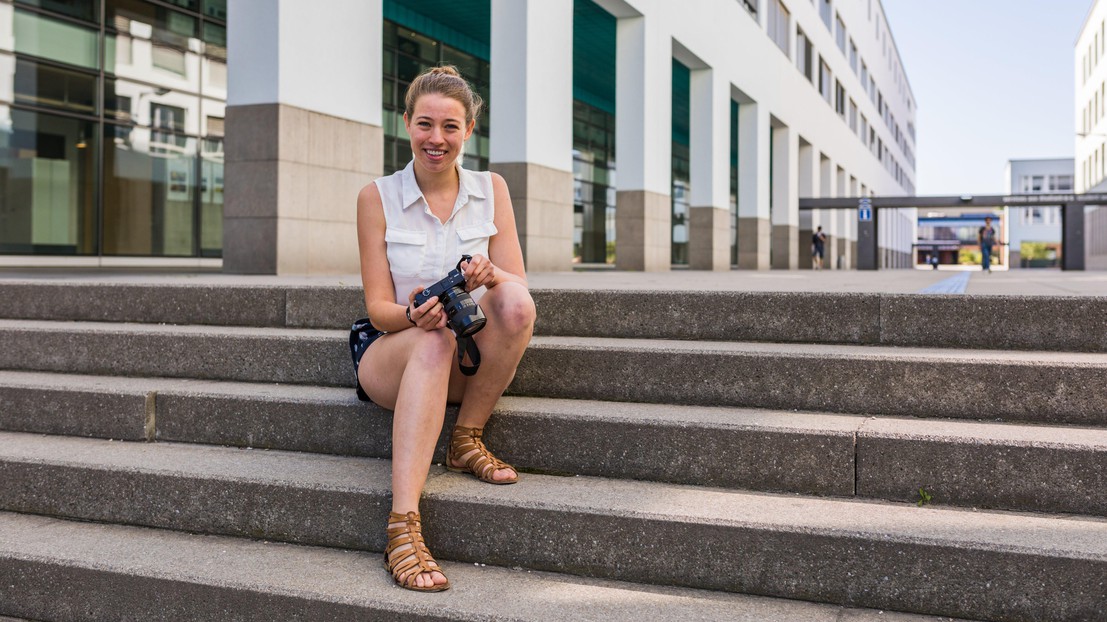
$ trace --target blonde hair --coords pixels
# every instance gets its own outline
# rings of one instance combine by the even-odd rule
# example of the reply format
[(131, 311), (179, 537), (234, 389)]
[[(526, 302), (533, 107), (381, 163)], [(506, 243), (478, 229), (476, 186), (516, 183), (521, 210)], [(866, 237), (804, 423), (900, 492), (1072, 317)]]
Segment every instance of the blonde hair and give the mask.
[(460, 74), (454, 65), (443, 65), (426, 70), (414, 79), (407, 89), (405, 100), (405, 111), (409, 119), (413, 116), (415, 103), (425, 94), (438, 94), (455, 100), (462, 104), (466, 111), (465, 122), (467, 126), (479, 116), (483, 103), (481, 97), (475, 93), (469, 84)]

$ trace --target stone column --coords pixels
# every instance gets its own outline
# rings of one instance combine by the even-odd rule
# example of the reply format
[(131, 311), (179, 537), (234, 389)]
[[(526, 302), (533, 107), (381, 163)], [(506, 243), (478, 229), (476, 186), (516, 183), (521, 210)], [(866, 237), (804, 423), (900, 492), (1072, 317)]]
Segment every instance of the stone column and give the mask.
[(790, 128), (781, 124), (773, 130), (772, 168), (772, 208), (771, 212), (772, 226), (772, 269), (796, 269), (798, 265), (798, 177), (797, 173), (798, 153), (798, 134)]
[[(798, 193), (800, 198), (811, 198), (819, 196), (816, 190), (819, 186), (818, 179), (819, 168), (818, 163), (818, 154), (811, 144), (801, 138), (799, 142), (798, 159)], [(819, 225), (824, 225), (824, 233), (830, 235), (819, 211), (804, 210), (798, 213), (798, 237), (797, 260), (799, 269), (811, 269), (813, 256), (811, 245), (812, 236)], [(829, 261), (824, 260), (824, 268), (828, 267)]]
[(771, 235), (769, 192), (770, 116), (766, 107), (751, 100), (739, 100), (738, 214), (738, 268), (743, 269), (768, 269), (770, 265), (769, 246)]
[(690, 208), (690, 268), (702, 270), (730, 271), (729, 176), (730, 135), (735, 129), (730, 127), (730, 85), (719, 77), (719, 72), (706, 68), (692, 71), (690, 77), (690, 183), (691, 187)]
[(650, 271), (668, 271), (671, 267), (671, 139), (672, 41), (659, 16), (617, 16), (616, 85), (616, 174), (617, 178), (616, 211), (616, 267), (621, 270)]
[(382, 89), (382, 0), (335, 0), (324, 10), (301, 0), (236, 0), (228, 5), (228, 99), (226, 113), (224, 235), (224, 271), (233, 273), (294, 274), (356, 273), (359, 269), (356, 227), (356, 199), (360, 189), (383, 172)]
[(573, 4), (571, 0), (492, 0), (491, 10), (490, 75), (491, 114), (490, 125), (490, 168), (503, 176), (509, 187), (520, 241), (527, 269), (533, 271), (571, 270), (573, 225), (572, 129), (572, 94)]

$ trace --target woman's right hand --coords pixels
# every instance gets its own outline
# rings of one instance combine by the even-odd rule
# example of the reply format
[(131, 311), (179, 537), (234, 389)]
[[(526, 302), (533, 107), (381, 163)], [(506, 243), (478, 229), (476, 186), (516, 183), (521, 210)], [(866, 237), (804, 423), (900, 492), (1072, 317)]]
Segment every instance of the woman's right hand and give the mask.
[(445, 327), (447, 318), (442, 306), (439, 302), (438, 297), (433, 297), (418, 306), (414, 304), (416, 295), (423, 291), (424, 287), (417, 287), (409, 293), (409, 303), (410, 317), (417, 327), (427, 330), (432, 330)]

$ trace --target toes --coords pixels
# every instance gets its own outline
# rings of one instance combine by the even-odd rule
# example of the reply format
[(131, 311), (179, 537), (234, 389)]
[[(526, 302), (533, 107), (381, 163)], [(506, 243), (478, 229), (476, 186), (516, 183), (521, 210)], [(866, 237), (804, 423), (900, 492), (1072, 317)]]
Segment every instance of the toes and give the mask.
[(494, 472), (493, 477), (496, 481), (504, 481), (512, 479), (516, 477), (516, 472), (511, 469), (499, 469)]
[(436, 571), (430, 574), (432, 580), (435, 585), (441, 585), (447, 583), (446, 577), (441, 573)]

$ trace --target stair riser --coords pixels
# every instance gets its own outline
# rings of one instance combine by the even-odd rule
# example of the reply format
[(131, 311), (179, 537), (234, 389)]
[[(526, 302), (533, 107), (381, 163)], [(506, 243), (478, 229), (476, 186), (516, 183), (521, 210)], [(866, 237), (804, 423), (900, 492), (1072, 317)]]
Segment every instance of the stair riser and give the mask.
[(271, 485), (188, 476), (12, 462), (0, 462), (0, 481), (6, 482), (0, 491), (0, 508), (11, 511), (96, 521), (346, 548), (383, 551), (385, 542), (383, 526), (387, 519), (391, 501), (387, 487), (375, 489), (369, 493)]
[[(575, 348), (537, 344), (527, 349), (508, 394), (564, 398), (765, 408), (931, 417), (976, 418), (1092, 426), (1107, 426), (1107, 389), (1104, 367), (1061, 363), (1035, 365), (990, 361), (983, 363), (902, 359), (820, 358), (786, 354), (666, 352), (652, 350)], [(95, 374), (179, 377), (337, 386), (353, 386), (353, 375), (347, 344), (339, 337), (222, 336), (133, 333), (74, 333), (10, 330), (1, 332), (0, 368)]]
[[(786, 430), (767, 428), (633, 422), (500, 408), (487, 427), (485, 439), (501, 458), (526, 471), (586, 475), (694, 485), (915, 502), (924, 487), (935, 504), (1107, 516), (1107, 448), (1092, 444), (1076, 448), (959, 438), (951, 440), (922, 433), (891, 436), (861, 431), (863, 419), (858, 419), (857, 430)], [(390, 458), (392, 413), (375, 405), (348, 400), (287, 401), (159, 390), (156, 399), (157, 440), (382, 458)], [(0, 430), (142, 440), (144, 409), (143, 395), (0, 386)], [(457, 407), (449, 407), (434, 459), (441, 464)], [(69, 406), (47, 416), (36, 416), (44, 404)]]
[(0, 429), (11, 431), (140, 441), (146, 439), (146, 394), (131, 393), (79, 390), (62, 387), (28, 387), (0, 385)]
[[(176, 622), (182, 620), (233, 620), (237, 622), (270, 622), (277, 620), (358, 620), (392, 622), (398, 619), (437, 622), (478, 619), (444, 608), (433, 611), (413, 611), (384, 601), (361, 605), (348, 604), (292, 595), (261, 592), (230, 585), (212, 585), (115, 572), (108, 570), (60, 565), (38, 560), (0, 558), (0, 612), (36, 619), (99, 622), (118, 620), (134, 620)], [(368, 572), (383, 571), (383, 566), (374, 565)]]
[(298, 338), (278, 336), (222, 336), (218, 335), (127, 332), (110, 333), (91, 331), (73, 333), (12, 330), (0, 332), (0, 341), (6, 345), (0, 352), (0, 369), (47, 371), (104, 375), (166, 377), (345, 386), (353, 386), (354, 374), (348, 346), (341, 338)]
[[(936, 296), (840, 293), (611, 291), (535, 289), (531, 291), (539, 310), (535, 334), (550, 335), (741, 341), (746, 340), (972, 348), (1107, 352), (1107, 299), (1090, 297), (1002, 296)], [(0, 318), (319, 328), (343, 329), (365, 314), (363, 294), (359, 286), (271, 287), (20, 283), (0, 285)]]
[(1098, 426), (1107, 425), (1107, 388), (1102, 367), (1061, 364), (1032, 365), (990, 361), (984, 364), (955, 361), (932, 361), (901, 359), (820, 358), (777, 354), (632, 351), (533, 346), (527, 350), (509, 390), (512, 394), (563, 398), (718, 406), (737, 406), (907, 416), (989, 419)]
[[(425, 533), (435, 553), (448, 559), (533, 568), (589, 576), (777, 596), (849, 605), (998, 620), (1033, 619), (1086, 620), (1107, 614), (1107, 593), (1103, 589), (1107, 560), (1042, 557), (978, 547), (967, 549), (915, 542), (889, 542), (861, 535), (794, 532), (748, 526), (654, 519), (641, 515), (609, 515), (459, 499), (456, 477), (436, 484), (423, 502)], [(320, 491), (231, 481), (7, 463), (0, 466), (0, 479), (11, 484), (0, 491), (2, 509), (346, 548), (381, 550), (387, 499), (383, 492)], [(666, 503), (665, 499), (641, 499), (643, 508)]]
[(859, 440), (857, 494), (861, 496), (907, 501), (920, 500), (919, 488), (925, 488), (935, 505), (953, 505), (1107, 516), (1107, 497), (1102, 492), (1107, 489), (1107, 447), (1085, 450), (1005, 444), (978, 444), (962, 442), (944, 442), (938, 439), (868, 437), (863, 434)]

